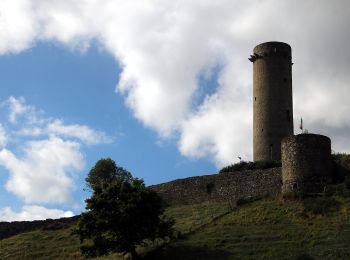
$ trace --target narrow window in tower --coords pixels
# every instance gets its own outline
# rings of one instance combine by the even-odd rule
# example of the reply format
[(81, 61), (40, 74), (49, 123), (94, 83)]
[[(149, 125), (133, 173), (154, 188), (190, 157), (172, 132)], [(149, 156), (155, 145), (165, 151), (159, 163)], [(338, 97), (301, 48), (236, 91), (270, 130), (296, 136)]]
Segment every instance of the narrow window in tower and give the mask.
[(286, 115), (288, 123), (289, 122), (291, 121), (290, 111), (288, 110), (286, 110)]
[(256, 102), (256, 97), (254, 99)]

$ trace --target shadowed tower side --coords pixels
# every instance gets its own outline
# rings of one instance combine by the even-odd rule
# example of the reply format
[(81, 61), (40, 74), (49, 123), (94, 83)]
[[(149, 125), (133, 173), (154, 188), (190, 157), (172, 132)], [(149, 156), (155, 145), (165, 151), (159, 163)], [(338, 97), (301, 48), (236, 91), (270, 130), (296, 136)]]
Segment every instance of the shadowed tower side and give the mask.
[(280, 42), (267, 42), (258, 45), (254, 48), (253, 53), (249, 59), (253, 64), (253, 157), (254, 161), (265, 160), (281, 160), (281, 142), (283, 138), (293, 134), (294, 130), (293, 123), (292, 77), (292, 71), (291, 48), (288, 44)]

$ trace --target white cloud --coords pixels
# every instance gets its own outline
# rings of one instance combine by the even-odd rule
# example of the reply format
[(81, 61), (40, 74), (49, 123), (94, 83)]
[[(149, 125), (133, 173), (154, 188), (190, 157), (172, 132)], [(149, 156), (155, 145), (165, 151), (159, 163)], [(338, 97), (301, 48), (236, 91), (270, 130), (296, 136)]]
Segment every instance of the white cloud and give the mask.
[[(127, 106), (133, 111), (135, 117), (146, 126), (155, 130), (164, 138), (175, 132), (180, 133), (179, 148), (184, 155), (199, 157), (211, 157), (219, 165), (228, 163), (239, 154), (251, 158), (252, 143), (251, 138), (251, 109), (252, 67), (247, 58), (256, 44), (265, 41), (276, 40), (289, 42), (293, 48), (295, 119), (304, 114), (311, 129), (322, 133), (325, 129), (334, 141), (336, 150), (342, 138), (338, 133), (347, 126), (349, 107), (346, 98), (349, 92), (347, 86), (350, 81), (348, 61), (350, 54), (346, 51), (350, 40), (348, 27), (350, 10), (350, 1), (307, 0), (302, 2), (270, 0), (260, 1), (247, 0), (189, 1), (119, 1), (113, 0), (99, 1), (75, 0), (59, 1), (7, 0), (0, 3), (0, 53), (17, 52), (32, 46), (35, 41), (57, 41), (71, 48), (86, 50), (92, 39), (96, 40), (120, 62), (122, 70), (117, 88), (125, 97)], [(201, 74), (214, 69), (218, 64), (224, 66), (218, 77), (218, 86), (211, 98), (193, 105), (193, 101), (201, 90), (198, 79)]]
[(71, 211), (65, 211), (57, 209), (51, 209), (40, 206), (34, 205), (24, 205), (20, 212), (16, 212), (11, 209), (10, 207), (0, 208), (0, 221), (31, 221), (36, 220), (55, 219), (65, 217), (71, 217), (75, 214)]
[(60, 135), (69, 137), (76, 138), (88, 144), (94, 144), (107, 143), (111, 142), (111, 138), (106, 135), (106, 134), (102, 132), (96, 131), (84, 125), (74, 124), (70, 125), (66, 125), (61, 121), (63, 120), (54, 120), (47, 125), (47, 132), (50, 134)]
[(8, 121), (12, 124), (16, 124), (18, 123), (18, 119), (21, 119), (21, 124), (27, 124), (31, 125), (36, 124), (40, 124), (44, 123), (43, 112), (44, 111), (39, 110), (34, 107), (27, 104), (26, 105), (26, 101), (24, 97), (20, 97), (16, 98), (17, 97), (10, 96), (6, 101), (2, 103), (2, 106), (4, 106), (8, 108)]
[(20, 97), (18, 98), (11, 96), (2, 104), (8, 107), (8, 119), (11, 124), (17, 124), (18, 118), (21, 117), (21, 121), (19, 125), (20, 129), (15, 131), (14, 133), (19, 136), (35, 137), (55, 135), (63, 138), (74, 139), (86, 144), (96, 144), (109, 143), (113, 140), (103, 132), (95, 130), (85, 125), (77, 124), (65, 124), (63, 120), (46, 117), (43, 111), (39, 110), (35, 107), (27, 104), (24, 97)]
[(0, 152), (0, 164), (4, 166), (10, 173), (10, 177), (6, 184), (6, 189), (20, 197), (27, 203), (67, 203), (71, 202), (71, 193), (74, 187), (73, 181), (70, 174), (76, 171), (82, 170), (84, 163), (84, 158), (80, 151), (80, 144), (70, 141), (65, 141), (57, 137), (51, 136), (48, 140), (32, 141), (27, 144), (23, 149), (23, 156), (17, 156), (9, 150), (3, 148)]
[(39, 110), (33, 106), (27, 104), (24, 98), (9, 97), (6, 101), (2, 103), (2, 108), (7, 109), (9, 123), (4, 126), (0, 124), (0, 165), (6, 168), (10, 173), (6, 185), (6, 189), (21, 198), (27, 203), (68, 203), (73, 206), (74, 202), (71, 196), (75, 188), (74, 181), (78, 172), (82, 170), (85, 165), (84, 157), (82, 150), (84, 145), (93, 145), (111, 142), (111, 138), (107, 136), (104, 132), (97, 131), (85, 125), (75, 124), (66, 124), (61, 120), (47, 117), (44, 112)]
[(36, 17), (34, 15), (32, 3), (31, 1), (21, 0), (1, 0), (0, 5), (0, 53), (16, 53), (24, 50), (31, 46), (38, 32), (37, 21)]
[(16, 99), (16, 98), (12, 96), (7, 100), (9, 107), (10, 111), (9, 112), (9, 120), (11, 123), (15, 123), (17, 119), (17, 116), (19, 116), (25, 113), (29, 110), (29, 107), (25, 105), (25, 101), (24, 101), (23, 97)]
[(4, 147), (6, 145), (7, 141), (7, 135), (5, 130), (1, 124), (0, 125), (0, 148)]

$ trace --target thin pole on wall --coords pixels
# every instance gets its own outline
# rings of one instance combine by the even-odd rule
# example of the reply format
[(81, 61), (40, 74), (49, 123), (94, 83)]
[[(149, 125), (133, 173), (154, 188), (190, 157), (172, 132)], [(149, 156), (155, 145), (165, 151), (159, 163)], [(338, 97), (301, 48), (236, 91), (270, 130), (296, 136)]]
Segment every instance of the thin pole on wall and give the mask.
[(300, 126), (299, 127), (301, 131), (302, 134), (303, 132), (303, 120), (301, 116)]

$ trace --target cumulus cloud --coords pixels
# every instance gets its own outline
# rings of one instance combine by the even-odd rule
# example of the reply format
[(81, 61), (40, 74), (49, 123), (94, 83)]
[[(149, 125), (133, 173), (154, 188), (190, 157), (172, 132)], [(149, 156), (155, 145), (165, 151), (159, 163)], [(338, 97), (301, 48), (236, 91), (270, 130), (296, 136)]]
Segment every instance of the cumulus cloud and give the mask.
[[(57, 1), (5, 0), (0, 2), (0, 53), (15, 53), (31, 47), (37, 41), (57, 41), (71, 48), (86, 50), (92, 40), (97, 41), (120, 62), (122, 70), (117, 88), (118, 93), (124, 95), (126, 104), (140, 122), (156, 131), (164, 138), (174, 133), (179, 133), (179, 149), (184, 155), (198, 157), (210, 157), (219, 166), (232, 162), (239, 154), (251, 160), (252, 148), (251, 134), (252, 122), (251, 90), (252, 86), (252, 67), (247, 58), (256, 44), (266, 41), (275, 40), (289, 42), (293, 48), (293, 58), (295, 119), (303, 117), (310, 131), (327, 134), (332, 137), (335, 149), (343, 149), (342, 138), (339, 133), (348, 128), (349, 105), (346, 99), (350, 77), (347, 72), (350, 53), (346, 51), (349, 43), (348, 22), (350, 1), (307, 0), (302, 2), (270, 0), (258, 1), (221, 0), (217, 1), (118, 1), (114, 0), (98, 1), (77, 0)], [(222, 67), (217, 76), (217, 85), (214, 91), (201, 98), (201, 77), (209, 71), (215, 70), (218, 66)]]
[(21, 119), (18, 130), (14, 131), (15, 134), (19, 136), (30, 136), (34, 137), (55, 135), (71, 139), (72, 138), (80, 141), (86, 144), (95, 144), (110, 143), (113, 139), (104, 133), (105, 132), (95, 130), (85, 125), (79, 124), (66, 124), (63, 120), (45, 116), (43, 111), (38, 109), (35, 107), (27, 104), (24, 97), (19, 97), (19, 98), (11, 96), (3, 103), (3, 107), (8, 108), (8, 119), (11, 124), (17, 124), (18, 119)]
[(40, 206), (34, 205), (26, 205), (20, 210), (22, 211), (17, 212), (13, 211), (10, 207), (1, 208), (0, 211), (0, 221), (28, 221), (37, 220), (54, 219), (66, 217), (71, 217), (74, 215), (72, 211), (65, 211), (57, 209), (51, 209)]
[[(84, 168), (85, 162), (82, 150), (84, 145), (94, 145), (104, 143), (111, 142), (111, 138), (107, 136), (104, 132), (97, 131), (85, 125), (77, 124), (65, 124), (62, 120), (46, 116), (44, 112), (28, 104), (24, 98), (9, 97), (1, 106), (7, 111), (8, 119), (6, 126), (0, 125), (0, 165), (6, 168), (10, 174), (5, 186), (8, 191), (16, 195), (27, 203), (39, 203), (52, 204), (63, 203), (73, 205), (74, 202), (71, 195), (75, 188), (74, 180), (79, 172)], [(20, 148), (17, 144), (21, 144)]]
[[(76, 124), (68, 125), (64, 124), (62, 120), (54, 120), (47, 125), (47, 132), (50, 134), (62, 135), (64, 136), (76, 138), (88, 144), (94, 144), (107, 143), (111, 142), (111, 138), (106, 135), (105, 133), (98, 131), (96, 131), (88, 127), (88, 126)], [(34, 133), (35, 135), (35, 130)]]
[(27, 203), (63, 203), (71, 202), (71, 192), (74, 187), (72, 179), (68, 174), (72, 171), (77, 171), (82, 170), (84, 163), (83, 156), (80, 151), (80, 146), (77, 142), (65, 141), (57, 137), (51, 137), (47, 140), (33, 141), (28, 143), (23, 149), (23, 157), (18, 157), (9, 150), (3, 148), (0, 152), (0, 164), (4, 166), (10, 173), (10, 177), (6, 184), (7, 190), (15, 194)]

